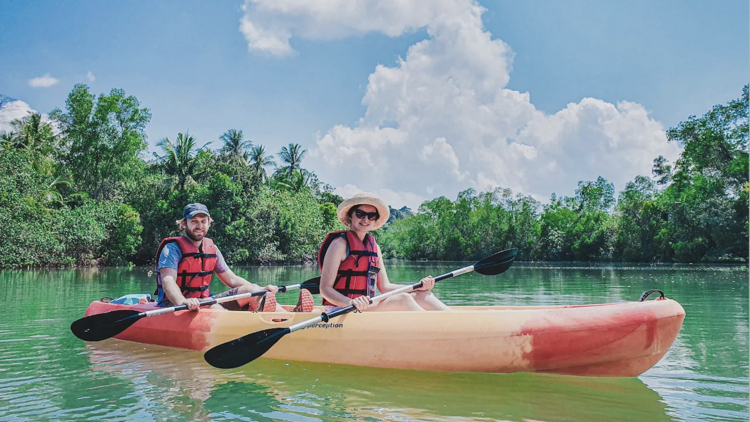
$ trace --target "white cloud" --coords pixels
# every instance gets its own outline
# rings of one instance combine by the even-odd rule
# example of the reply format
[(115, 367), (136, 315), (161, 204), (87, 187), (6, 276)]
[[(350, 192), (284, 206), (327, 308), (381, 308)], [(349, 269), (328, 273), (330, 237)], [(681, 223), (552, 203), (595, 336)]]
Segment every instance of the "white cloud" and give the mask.
[(87, 81), (90, 83), (94, 82), (96, 79), (94, 75), (91, 71), (88, 71), (86, 77)]
[[(242, 8), (244, 12), (240, 22), (240, 30), (247, 40), (249, 49), (281, 56), (293, 53), (289, 40), (293, 35), (314, 39), (335, 39), (368, 32), (381, 32), (389, 36), (394, 37), (426, 26), (440, 16), (444, 16), (452, 12), (459, 13), (465, 12), (469, 3), (464, 0), (432, 0), (428, 2), (420, 1), (385, 0), (323, 0), (309, 1), (287, 0), (246, 0)], [(472, 4), (469, 7), (478, 10), (479, 6)]]
[(23, 118), (32, 113), (33, 111), (29, 105), (25, 102), (0, 95), (0, 133), (12, 130), (12, 127), (10, 123), (14, 120)]
[(425, 26), (429, 37), (411, 46), (394, 66), (378, 65), (370, 75), (363, 101), (367, 111), (355, 126), (337, 125), (318, 137), (316, 146), (310, 149), (310, 166), (327, 182), (339, 187), (341, 196), (352, 195), (357, 187), (380, 194), (395, 208), (405, 204), (415, 209), (421, 200), (443, 195), (453, 199), (459, 191), (469, 188), (484, 190), (505, 187), (539, 198), (547, 198), (553, 192), (570, 196), (579, 180), (595, 180), (600, 174), (620, 189), (637, 175), (649, 175), (653, 159), (661, 154), (672, 160), (679, 154), (679, 146), (667, 142), (662, 124), (650, 118), (644, 106), (625, 101), (614, 104), (588, 97), (551, 115), (536, 110), (528, 94), (508, 89), (514, 53), (508, 45), (485, 30), (480, 17), (484, 10), (472, 0), (443, 0), (431, 2), (398, 0), (323, 1), (247, 0), (243, 18), (253, 29), (245, 34), (250, 48), (273, 54), (293, 54), (289, 41), (294, 36), (325, 39), (375, 31), (394, 36)]
[(56, 85), (60, 81), (53, 77), (48, 73), (47, 73), (42, 76), (30, 79), (28, 82), (29, 86), (36, 88), (47, 88)]

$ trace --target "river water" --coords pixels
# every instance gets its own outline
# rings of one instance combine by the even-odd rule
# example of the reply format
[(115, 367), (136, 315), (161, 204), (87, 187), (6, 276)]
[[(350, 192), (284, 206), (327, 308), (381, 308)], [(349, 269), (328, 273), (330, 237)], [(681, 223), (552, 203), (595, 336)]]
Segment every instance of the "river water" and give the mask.
[[(69, 323), (82, 316), (90, 301), (132, 293), (152, 293), (153, 281), (145, 269), (53, 270), (45, 271), (0, 271), (0, 421), (58, 421), (81, 420), (133, 421), (232, 421), (379, 421), (447, 420), (452, 421), (748, 421), (748, 325), (748, 271), (742, 266), (612, 266), (528, 264), (516, 263), (508, 272), (494, 277), (472, 273), (438, 283), (434, 292), (449, 305), (526, 305), (581, 304), (636, 300), (643, 291), (656, 287), (682, 304), (687, 314), (681, 333), (667, 355), (653, 368), (637, 378), (595, 378), (537, 374), (476, 374), (389, 370), (260, 359), (236, 370), (218, 370), (206, 364), (200, 352), (144, 345), (112, 339), (97, 343), (84, 343), (70, 333)], [(293, 284), (318, 275), (312, 266), (234, 268), (235, 272), (258, 284)], [(471, 263), (421, 263), (388, 261), (390, 279), (411, 283), (428, 274), (438, 275)], [(296, 303), (296, 292), (278, 295), (280, 303)]]

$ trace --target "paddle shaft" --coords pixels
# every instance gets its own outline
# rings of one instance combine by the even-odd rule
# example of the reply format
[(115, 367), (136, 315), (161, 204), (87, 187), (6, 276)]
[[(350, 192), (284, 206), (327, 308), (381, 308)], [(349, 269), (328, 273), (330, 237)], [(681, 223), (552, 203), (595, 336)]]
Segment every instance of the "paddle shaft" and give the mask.
[[(268, 292), (268, 290), (261, 290), (261, 291), (245, 293), (229, 296), (217, 298), (210, 298), (199, 302), (199, 306), (204, 306), (227, 302), (248, 297), (260, 296)], [(142, 312), (139, 316), (141, 318), (155, 316), (188, 309), (187, 305), (183, 304), (177, 306)], [(298, 284), (286, 286), (279, 286), (279, 291), (282, 292), (289, 290), (297, 289), (303, 287), (304, 283), (302, 284)]]
[[(353, 304), (349, 306), (335, 310), (329, 313), (324, 312), (319, 316), (288, 327), (288, 332), (285, 331), (286, 334), (314, 325), (321, 322), (327, 322), (332, 318), (354, 311), (356, 308)], [(421, 281), (414, 284), (405, 286), (377, 296), (370, 298), (370, 304), (376, 303), (398, 294), (416, 289), (422, 286)], [(471, 265), (439, 276), (434, 278), (435, 282), (474, 271), (475, 266)]]

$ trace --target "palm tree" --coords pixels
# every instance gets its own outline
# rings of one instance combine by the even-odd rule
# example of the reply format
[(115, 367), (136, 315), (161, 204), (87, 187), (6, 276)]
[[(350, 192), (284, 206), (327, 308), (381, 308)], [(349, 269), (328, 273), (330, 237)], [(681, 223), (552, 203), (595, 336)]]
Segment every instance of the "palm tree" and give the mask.
[(3, 133), (0, 137), (0, 144), (3, 149), (24, 151), (35, 169), (39, 174), (50, 175), (54, 173), (55, 163), (52, 156), (57, 144), (57, 139), (49, 123), (43, 121), (40, 113), (33, 113), (21, 119), (16, 119), (11, 122), (12, 130)]
[(295, 171), (301, 169), (301, 162), (306, 153), (306, 150), (302, 149), (301, 145), (294, 143), (289, 143), (287, 148), (283, 146), (279, 154), (280, 161), (286, 165), (277, 168), (275, 175), (280, 174), (285, 174), (288, 176), (292, 176)]
[(231, 161), (232, 161), (246, 165), (249, 156), (247, 150), (252, 147), (252, 140), (243, 141), (243, 134), (242, 130), (230, 129), (218, 138), (224, 142), (221, 152), (227, 155)]
[(288, 176), (283, 173), (274, 178), (271, 188), (275, 190), (284, 191), (301, 192), (303, 189), (312, 187), (312, 179), (314, 174), (303, 169), (298, 169)]
[(2, 146), (2, 149), (10, 150), (14, 148), (16, 144), (16, 140), (18, 136), (17, 133), (12, 130), (3, 132), (0, 136), (0, 146)]
[(163, 156), (154, 155), (160, 162), (165, 173), (170, 176), (176, 179), (178, 188), (183, 191), (187, 183), (193, 183), (206, 171), (205, 164), (208, 158), (204, 149), (207, 144), (197, 149), (195, 139), (187, 133), (178, 133), (175, 143), (173, 143), (167, 138), (162, 139), (157, 145), (165, 152)]
[(63, 175), (55, 178), (47, 187), (43, 194), (45, 200), (49, 203), (53, 203), (61, 205), (64, 205), (63, 197), (58, 190), (58, 186), (71, 186), (72, 180), (71, 175)]
[(3, 133), (0, 138), (4, 148), (13, 149), (20, 149), (41, 154), (46, 156), (51, 154), (57, 140), (49, 123), (42, 121), (42, 116), (38, 113), (34, 113), (21, 119), (16, 119), (11, 122), (11, 130)]
[(265, 167), (268, 166), (275, 165), (275, 162), (272, 156), (267, 156), (265, 152), (265, 147), (262, 145), (257, 145), (250, 148), (249, 160), (252, 166), (261, 177), (261, 181), (264, 181), (268, 179), (268, 176)]

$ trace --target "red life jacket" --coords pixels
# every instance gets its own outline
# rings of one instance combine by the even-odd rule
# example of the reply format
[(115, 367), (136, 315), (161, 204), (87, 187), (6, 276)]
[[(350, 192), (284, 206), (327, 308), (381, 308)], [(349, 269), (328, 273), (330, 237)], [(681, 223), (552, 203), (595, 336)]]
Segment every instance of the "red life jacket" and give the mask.
[[(362, 242), (353, 231), (335, 231), (327, 235), (320, 248), (318, 255), (319, 268), (322, 272), (325, 255), (333, 240), (343, 236), (347, 243), (347, 258), (340, 263), (334, 283), (333, 288), (350, 298), (354, 298), (365, 295), (374, 296), (375, 290), (375, 278), (379, 268), (379, 260), (377, 254), (377, 244), (374, 238), (368, 233)], [(336, 305), (324, 299), (323, 305)]]
[(173, 242), (177, 243), (182, 253), (182, 257), (178, 264), (177, 275), (176, 282), (182, 293), (185, 298), (205, 298), (210, 296), (209, 286), (211, 282), (213, 273), (216, 266), (217, 260), (216, 248), (212, 240), (208, 238), (204, 238), (200, 247), (196, 247), (191, 240), (183, 236), (178, 237), (172, 237), (162, 240), (156, 254), (157, 268), (156, 280), (157, 284), (157, 289), (155, 294), (158, 295), (162, 287), (161, 279), (158, 271), (158, 260), (163, 249), (168, 243)]

